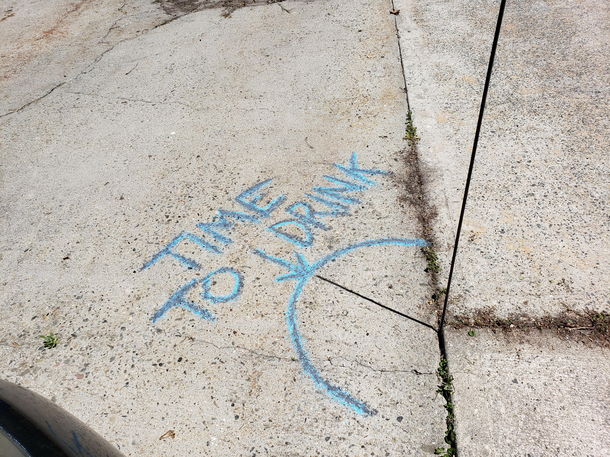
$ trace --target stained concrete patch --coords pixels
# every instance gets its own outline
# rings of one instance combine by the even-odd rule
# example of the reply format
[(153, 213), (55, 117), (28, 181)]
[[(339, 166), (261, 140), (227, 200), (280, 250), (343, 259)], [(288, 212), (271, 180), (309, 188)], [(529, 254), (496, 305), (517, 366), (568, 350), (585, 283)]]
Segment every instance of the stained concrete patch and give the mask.
[[(603, 310), (607, 308), (609, 260), (608, 222), (605, 211), (609, 197), (607, 149), (608, 137), (607, 107), (610, 72), (608, 5), (604, 2), (571, 2), (559, 4), (542, 1), (507, 5), (484, 120), (452, 290), (452, 313), (462, 313), (474, 308), (491, 307), (501, 316), (521, 312), (531, 315), (555, 314), (567, 308)], [(414, 118), (421, 133), (421, 156), (429, 171), (428, 194), (439, 211), (438, 228), (439, 246), (446, 266), (456, 225), (498, 6), (497, 2), (397, 2), (404, 13), (399, 20)]]
[(512, 333), (508, 334), (477, 329), (475, 337), (468, 336), (466, 330), (450, 330), (446, 333), (448, 358), (454, 378), (454, 401), (457, 420), (456, 429), (460, 455), (477, 457), (506, 455), (563, 456), (608, 455), (610, 451), (610, 435), (608, 427), (610, 416), (607, 393), (610, 388), (610, 361), (608, 348), (596, 347), (558, 337), (549, 332)]
[[(439, 350), (434, 331), (381, 309), (313, 277), (316, 272), (422, 320), (435, 321), (423, 305), (432, 293), (420, 248), (425, 244), (413, 208), (401, 198), (400, 178), (407, 175), (404, 165), (406, 103), (394, 25), (385, 2), (311, 2), (238, 9), (226, 20), (218, 9), (194, 13), (112, 47), (87, 69), (40, 100), (11, 113), (2, 118), (2, 319), (4, 323), (0, 353), (6, 377), (57, 401), (129, 455), (374, 455), (420, 455), (443, 443), (444, 412), (435, 390)], [(58, 348), (42, 351), (39, 335), (53, 331), (61, 336)]]
[(0, 38), (3, 44), (0, 67), (3, 77), (0, 83), (1, 100), (0, 117), (21, 109), (92, 69), (97, 61), (117, 44), (143, 34), (171, 18), (157, 5), (147, 0), (117, 1), (94, 3), (82, 1), (57, 0), (45, 2), (27, 2), (19, 0), (11, 0), (3, 3), (4, 18), (0, 23)]

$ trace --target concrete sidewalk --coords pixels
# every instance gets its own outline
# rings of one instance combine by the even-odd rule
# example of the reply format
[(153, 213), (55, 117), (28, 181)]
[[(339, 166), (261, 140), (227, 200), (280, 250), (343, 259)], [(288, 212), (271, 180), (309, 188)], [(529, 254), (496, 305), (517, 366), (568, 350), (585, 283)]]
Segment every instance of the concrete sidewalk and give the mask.
[[(454, 396), (458, 450), (461, 456), (568, 456), (610, 455), (609, 307), (610, 253), (608, 206), (610, 199), (610, 126), (607, 113), (610, 102), (610, 28), (608, 4), (602, 1), (516, 2), (508, 0), (503, 21), (451, 291), (446, 342), (450, 370), (454, 377)], [(397, 0), (396, 7), (401, 9), (399, 27), (411, 107), (421, 140), (419, 150), (430, 205), (436, 208), (435, 236), (445, 276), (448, 271), (464, 186), (499, 5), (499, 1), (451, 2)]]
[[(118, 446), (125, 455), (428, 455), (444, 442), (445, 418), (442, 399), (436, 393), (439, 346), (434, 329), (390, 312), (324, 280), (329, 280), (429, 325), (436, 323), (436, 312), (427, 305), (432, 289), (421, 248), (427, 244), (409, 203), (403, 196), (406, 176), (404, 128), (407, 105), (394, 19), (388, 4), (359, 0), (265, 4), (228, 11), (222, 8), (206, 9), (169, 21), (148, 13), (130, 20), (126, 5), (108, 19), (103, 11), (68, 11), (50, 33), (35, 39), (59, 39), (58, 47), (82, 46), (65, 78), (45, 86), (37, 83), (43, 76), (25, 79), (17, 66), (9, 67), (3, 116), (2, 343), (1, 357), (5, 377), (53, 399)], [(97, 13), (107, 29), (87, 30), (91, 37), (81, 44), (74, 16)], [(120, 25), (137, 30), (101, 49), (91, 42), (108, 39)], [(40, 334), (59, 333), (61, 344), (53, 350), (41, 350)], [(32, 6), (20, 3), (3, 23), (22, 20)], [(28, 73), (42, 65), (34, 55)], [(148, 11), (145, 5), (130, 5), (133, 11)]]
[[(608, 114), (610, 71), (608, 6), (600, 1), (511, 3), (507, 7), (451, 294), (445, 348), (437, 339), (438, 307), (447, 278), (470, 153), (499, 2), (326, 0), (272, 3), (131, 1), (97, 4), (59, 0), (39, 5), (16, 0), (5, 5), (0, 27), (2, 41), (1, 168), (1, 312), (0, 358), (4, 378), (32, 389), (67, 409), (128, 455), (414, 455), (431, 455), (446, 445), (447, 416), (436, 370), (445, 349), (453, 382), (456, 445), (460, 456), (506, 455), (610, 455), (608, 330), (609, 224)], [(409, 109), (420, 140), (415, 148), (404, 138)], [(44, 350), (39, 335), (57, 332), (60, 346)], [(436, 275), (430, 253), (438, 255), (440, 269)]]

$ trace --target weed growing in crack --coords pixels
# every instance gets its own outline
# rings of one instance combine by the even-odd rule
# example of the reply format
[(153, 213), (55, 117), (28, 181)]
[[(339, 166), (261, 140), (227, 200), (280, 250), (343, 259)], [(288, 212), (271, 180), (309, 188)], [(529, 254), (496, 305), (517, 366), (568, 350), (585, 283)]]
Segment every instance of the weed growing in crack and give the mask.
[[(440, 268), (437, 255), (433, 248), (429, 247), (425, 247), (421, 249), (426, 258), (427, 263), (427, 267), (424, 271), (429, 272), (438, 273)], [(434, 293), (436, 294), (440, 292), (442, 293), (442, 291), (438, 291)], [(446, 293), (446, 288), (445, 291)]]
[(579, 311), (568, 308), (556, 315), (532, 316), (522, 313), (515, 313), (503, 318), (496, 316), (494, 308), (483, 308), (464, 314), (453, 315), (447, 324), (454, 329), (468, 328), (472, 330), (479, 328), (497, 329), (508, 333), (518, 331), (549, 330), (563, 337), (573, 338), (610, 347), (610, 311), (579, 310)]
[[(420, 165), (417, 147), (419, 139), (413, 120), (412, 112), (408, 109), (405, 122), (405, 137), (409, 146), (405, 153), (406, 174), (400, 183), (404, 189), (404, 194), (400, 197), (400, 201), (408, 203), (414, 208), (416, 217), (421, 227), (421, 238), (427, 240), (433, 247), (435, 237), (433, 229), (433, 222), (437, 215), (436, 208), (431, 204), (425, 192), (424, 180), (431, 181), (432, 177)], [(432, 297), (427, 304), (434, 307), (439, 319), (442, 312), (442, 305), (441, 300), (446, 291), (439, 287), (438, 274), (440, 267), (435, 251), (431, 248), (425, 248), (423, 252), (427, 262), (425, 270), (429, 277), (432, 287)]]
[(447, 412), (445, 439), (446, 444), (450, 447), (446, 449), (442, 447), (436, 449), (434, 454), (446, 457), (452, 457), (457, 455), (456, 446), (456, 440), (454, 426), (455, 423), (454, 408), (452, 401), (453, 385), (452, 387), (453, 377), (449, 374), (447, 361), (445, 358), (441, 358), (437, 372), (440, 383), (437, 390), (438, 394), (442, 395), (446, 402), (445, 408)]
[(405, 139), (406, 139), (410, 147), (414, 147), (420, 139), (417, 135), (417, 129), (414, 125), (412, 119), (412, 112), (409, 110), (407, 114), (406, 123)]
[(598, 332), (604, 334), (608, 333), (608, 329), (610, 324), (610, 315), (601, 312), (592, 317), (593, 328)]
[(434, 301), (441, 299), (446, 293), (447, 289), (445, 288), (443, 289), (438, 289), (433, 293), (432, 298)]

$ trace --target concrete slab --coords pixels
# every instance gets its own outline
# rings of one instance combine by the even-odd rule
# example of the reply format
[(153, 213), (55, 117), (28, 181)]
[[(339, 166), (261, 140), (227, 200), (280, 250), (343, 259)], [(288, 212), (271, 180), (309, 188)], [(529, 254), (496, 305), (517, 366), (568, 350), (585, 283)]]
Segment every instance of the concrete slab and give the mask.
[[(610, 145), (607, 116), (610, 70), (608, 6), (604, 1), (555, 3), (541, 0), (533, 2), (508, 2), (484, 121), (452, 291), (452, 313), (465, 313), (488, 306), (500, 317), (519, 312), (534, 316), (559, 313), (566, 308), (607, 310), (610, 251), (606, 207), (610, 194), (609, 171), (605, 153)], [(427, 177), (428, 194), (438, 211), (437, 228), (438, 245), (445, 268), (452, 247), (499, 1), (438, 2), (398, 0), (396, 4), (402, 11), (398, 19), (414, 121), (421, 135), (420, 154)]]
[[(609, 250), (607, 204), (610, 193), (607, 153), (610, 142), (607, 108), (610, 95), (610, 34), (607, 3), (570, 1), (559, 4), (552, 1), (508, 2), (506, 9), (458, 255), (449, 308), (449, 320), (480, 314), (476, 327), (499, 324), (509, 317), (514, 331), (544, 322), (579, 327), (576, 313), (608, 311)], [(608, 455), (610, 443), (608, 432), (608, 352), (585, 338), (591, 345), (560, 339), (552, 329), (545, 333), (508, 337), (478, 328), (474, 338), (467, 335), (467, 329), (447, 330), (449, 369), (454, 378), (454, 399), (458, 449), (461, 456), (510, 455)], [(499, 1), (446, 1), (395, 0), (400, 13), (397, 19), (414, 124), (418, 128), (420, 161), (430, 205), (438, 209), (434, 229), (441, 263), (441, 288), (447, 276), (485, 75), (499, 6)], [(591, 335), (593, 321), (575, 334)]]
[[(445, 414), (435, 390), (439, 351), (433, 330), (396, 316), (319, 279), (317, 274), (431, 324), (435, 313), (423, 307), (431, 293), (415, 211), (403, 199), (406, 104), (394, 23), (387, 2), (332, 1), (275, 4), (236, 10), (227, 19), (219, 9), (193, 13), (101, 51), (86, 69), (32, 104), (27, 89), (7, 102), (2, 120), (2, 293), (0, 352), (5, 377), (56, 401), (118, 446), (125, 455), (428, 455), (442, 443)], [(59, 333), (60, 346), (42, 351), (39, 334)], [(10, 86), (26, 85), (18, 74)]]
[(146, 33), (156, 26), (174, 17), (153, 2), (142, 0), (95, 3), (68, 0), (38, 1), (6, 0), (3, 4), (2, 17), (0, 23), (0, 39), (2, 43), (0, 67), (3, 77), (0, 81), (0, 88), (2, 109), (0, 116), (19, 110), (90, 69), (103, 54), (120, 42)]
[(542, 456), (582, 456), (610, 454), (610, 409), (608, 402), (610, 360), (608, 348), (588, 345), (575, 339), (565, 339), (548, 332), (514, 332), (510, 334), (496, 333), (486, 329), (478, 329), (474, 337), (467, 336), (467, 330), (448, 330), (447, 335), (448, 359), (454, 375), (454, 401), (457, 420), (456, 429), (460, 456), (498, 456), (519, 455)]
[(418, 152), (426, 196), (431, 207), (436, 210), (436, 217), (433, 222), (436, 248), (441, 267), (439, 272), (440, 284), (446, 283), (470, 155), (489, 52), (493, 36), (496, 2), (478, 1), (465, 3), (456, 1), (440, 2), (413, 0), (397, 0), (394, 5), (401, 10), (396, 19), (399, 32), (410, 105), (414, 123), (419, 137)]

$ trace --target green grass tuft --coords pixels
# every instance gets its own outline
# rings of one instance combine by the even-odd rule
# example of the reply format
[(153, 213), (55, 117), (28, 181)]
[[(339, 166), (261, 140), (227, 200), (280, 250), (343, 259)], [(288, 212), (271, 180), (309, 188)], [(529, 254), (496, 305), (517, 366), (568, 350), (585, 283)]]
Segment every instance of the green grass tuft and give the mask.
[(52, 332), (48, 335), (40, 335), (41, 338), (43, 338), (43, 344), (45, 348), (50, 349), (51, 349), (57, 346), (59, 342), (59, 337)]

